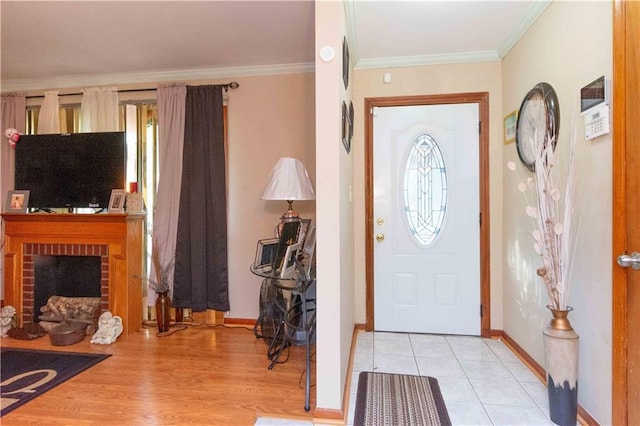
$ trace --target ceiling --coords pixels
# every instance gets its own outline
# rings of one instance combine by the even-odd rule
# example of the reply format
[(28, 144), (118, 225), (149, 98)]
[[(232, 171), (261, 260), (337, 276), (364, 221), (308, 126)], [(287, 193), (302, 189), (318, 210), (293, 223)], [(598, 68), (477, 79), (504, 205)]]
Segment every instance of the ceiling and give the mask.
[[(314, 66), (314, 1), (14, 1), (0, 1), (1, 22), (1, 91), (73, 87), (86, 84), (116, 84), (183, 79), (212, 78), (311, 70)], [(351, 57), (356, 68), (370, 68), (495, 60), (502, 58), (528, 27), (542, 12), (550, 0), (528, 1), (435, 0), (411, 1), (378, 1), (348, 0), (345, 4)]]

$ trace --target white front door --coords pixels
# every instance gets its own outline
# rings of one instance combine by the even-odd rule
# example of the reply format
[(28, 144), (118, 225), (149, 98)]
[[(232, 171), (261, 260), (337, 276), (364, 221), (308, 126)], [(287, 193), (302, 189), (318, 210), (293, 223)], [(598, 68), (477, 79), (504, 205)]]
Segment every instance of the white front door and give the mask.
[(481, 335), (480, 297), (479, 118), (478, 103), (459, 104), (377, 107), (373, 111), (373, 218), (375, 330), (385, 331)]

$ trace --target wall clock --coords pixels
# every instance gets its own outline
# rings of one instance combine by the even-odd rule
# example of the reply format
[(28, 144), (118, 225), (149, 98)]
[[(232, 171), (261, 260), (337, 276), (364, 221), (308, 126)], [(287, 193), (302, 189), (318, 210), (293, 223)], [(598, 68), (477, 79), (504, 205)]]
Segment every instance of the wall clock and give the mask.
[(544, 145), (551, 140), (554, 150), (556, 145), (560, 121), (560, 116), (559, 105), (556, 92), (550, 84), (542, 82), (534, 86), (525, 96), (521, 104), (518, 114), (516, 126), (516, 145), (518, 154), (521, 161), (530, 171), (535, 171), (535, 150), (536, 142), (541, 140)]

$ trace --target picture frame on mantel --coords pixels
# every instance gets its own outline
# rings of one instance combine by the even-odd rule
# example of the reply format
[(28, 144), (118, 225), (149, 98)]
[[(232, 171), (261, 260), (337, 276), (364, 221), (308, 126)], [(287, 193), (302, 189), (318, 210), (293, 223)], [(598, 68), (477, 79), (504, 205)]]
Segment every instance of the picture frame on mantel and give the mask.
[(126, 198), (126, 191), (123, 189), (113, 189), (111, 193), (108, 209), (108, 212), (113, 213), (124, 213), (125, 204)]
[(29, 190), (9, 190), (6, 203), (5, 212), (10, 213), (26, 213), (28, 208), (28, 204), (30, 192)]

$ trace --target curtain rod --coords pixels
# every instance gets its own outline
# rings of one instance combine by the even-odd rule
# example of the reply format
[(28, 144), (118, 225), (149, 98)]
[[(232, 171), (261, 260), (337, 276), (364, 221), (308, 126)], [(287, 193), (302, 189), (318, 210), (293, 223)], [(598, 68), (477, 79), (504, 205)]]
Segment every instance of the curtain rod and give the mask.
[[(140, 92), (153, 91), (157, 91), (157, 89), (155, 88), (151, 88), (147, 89), (126, 89), (116, 91), (119, 93)], [(235, 81), (233, 81), (228, 83), (220, 85), (224, 89), (226, 93), (230, 87), (232, 89), (237, 89), (240, 85)], [(79, 96), (83, 93), (68, 93), (66, 94), (60, 94), (57, 96)], [(40, 98), (44, 98), (44, 95), (35, 95), (31, 96), (26, 96), (26, 99)]]

